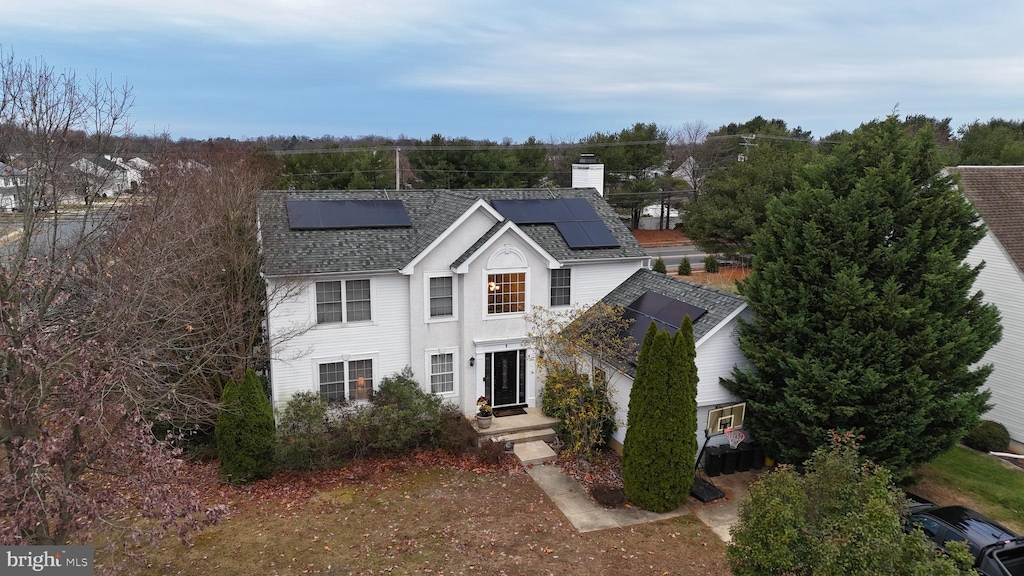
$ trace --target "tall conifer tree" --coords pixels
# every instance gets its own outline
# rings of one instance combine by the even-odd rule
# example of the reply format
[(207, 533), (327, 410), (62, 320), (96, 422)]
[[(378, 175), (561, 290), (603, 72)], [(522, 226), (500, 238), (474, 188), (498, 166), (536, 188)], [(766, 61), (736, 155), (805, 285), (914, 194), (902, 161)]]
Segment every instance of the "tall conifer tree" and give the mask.
[(757, 370), (737, 371), (727, 386), (747, 400), (746, 426), (771, 455), (784, 462), (801, 463), (826, 442), (828, 430), (849, 430), (863, 435), (862, 451), (869, 458), (890, 468), (898, 478), (947, 449), (975, 425), (986, 406), (987, 392), (980, 390), (991, 368), (974, 366), (1000, 337), (997, 311), (971, 289), (979, 270), (963, 263), (966, 255), (985, 233), (976, 213), (936, 162), (934, 137), (926, 130), (908, 137), (895, 116), (863, 125), (827, 156), (804, 168), (795, 191), (784, 193), (769, 205), (767, 222), (755, 236), (756, 254), (751, 275), (740, 287), (756, 317), (741, 333), (741, 348)]

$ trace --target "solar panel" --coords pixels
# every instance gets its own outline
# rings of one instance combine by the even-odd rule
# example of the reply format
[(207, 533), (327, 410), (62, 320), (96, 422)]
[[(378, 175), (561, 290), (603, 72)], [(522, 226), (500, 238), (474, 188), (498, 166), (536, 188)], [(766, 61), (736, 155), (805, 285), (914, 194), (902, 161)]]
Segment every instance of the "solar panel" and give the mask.
[(556, 222), (555, 225), (571, 249), (598, 248), (612, 248), (620, 246), (601, 221), (569, 221), (567, 222)]
[[(635, 312), (641, 316), (649, 318), (658, 322), (660, 327), (667, 328), (672, 334), (676, 331), (683, 318), (688, 315), (692, 322), (696, 322), (707, 310), (651, 291), (647, 291), (628, 306), (627, 309)], [(638, 341), (642, 341), (643, 336), (642, 332)], [(646, 330), (648, 322), (643, 326)]]
[(568, 245), (571, 249), (610, 248), (619, 247), (619, 243), (607, 228), (590, 203), (585, 198), (569, 198), (567, 199), (539, 199), (491, 200), (492, 206), (505, 217), (517, 224), (555, 224)]
[(408, 227), (412, 224), (401, 200), (313, 200), (311, 201), (286, 201), (290, 229), (294, 230), (311, 229), (342, 229)]
[(570, 198), (564, 200), (566, 205), (574, 216), (573, 220), (598, 220), (602, 219), (597, 214), (590, 203), (585, 198)]
[(590, 247), (599, 248), (612, 248), (620, 246), (618, 242), (607, 228), (601, 220), (594, 220), (592, 221), (583, 221), (579, 223), (590, 240)]

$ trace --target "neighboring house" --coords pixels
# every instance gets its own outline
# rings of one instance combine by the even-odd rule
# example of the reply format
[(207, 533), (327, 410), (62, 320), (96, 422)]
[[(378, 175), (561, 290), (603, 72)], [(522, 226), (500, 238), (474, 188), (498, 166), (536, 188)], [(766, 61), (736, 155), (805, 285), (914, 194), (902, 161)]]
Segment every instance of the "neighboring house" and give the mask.
[(10, 211), (15, 209), (18, 205), (18, 191), (23, 189), (27, 186), (28, 180), (28, 171), (19, 169), (0, 161), (0, 211)]
[[(624, 306), (627, 318), (633, 319), (630, 331), (636, 341), (638, 350), (649, 324), (653, 321), (674, 335), (684, 315), (690, 315), (693, 324), (699, 382), (697, 393), (697, 446), (705, 445), (705, 431), (710, 431), (709, 445), (725, 444), (727, 440), (721, 434), (726, 427), (741, 428), (746, 405), (720, 383), (720, 378), (730, 378), (734, 367), (744, 368), (750, 365), (740, 350), (738, 343), (739, 320), (751, 321), (752, 315), (743, 297), (642, 268), (602, 299), (606, 304)], [(613, 440), (620, 448), (627, 430), (629, 397), (635, 372), (635, 364), (622, 371), (609, 370), (609, 385), (618, 410), (619, 429), (613, 434)]]
[(984, 294), (985, 301), (997, 305), (1003, 329), (1002, 340), (989, 350), (981, 363), (993, 365), (994, 369), (987, 381), (987, 387), (991, 392), (991, 410), (982, 417), (1004, 424), (1020, 449), (1024, 449), (1024, 166), (962, 166), (947, 169), (949, 173), (959, 175), (961, 189), (988, 227), (988, 233), (969, 254), (966, 260), (971, 265), (986, 263), (973, 286)]
[(140, 158), (133, 158), (127, 161), (110, 155), (104, 155), (91, 158), (81, 158), (72, 163), (71, 167), (83, 174), (86, 179), (86, 185), (91, 193), (102, 198), (114, 197), (122, 193), (135, 191), (142, 184), (144, 172), (150, 168), (151, 164)]
[(259, 225), (268, 295), (268, 334), (272, 344), (270, 371), (273, 404), (280, 408), (295, 392), (318, 391), (325, 397), (361, 403), (383, 378), (409, 366), (425, 389), (457, 403), (466, 414), (475, 411), (477, 397), (487, 396), (494, 406), (537, 406), (539, 389), (535, 353), (530, 344), (525, 314), (536, 306), (556, 308), (595, 303), (640, 269), (650, 266), (650, 258), (595, 189), (341, 191), (264, 191), (259, 202)]

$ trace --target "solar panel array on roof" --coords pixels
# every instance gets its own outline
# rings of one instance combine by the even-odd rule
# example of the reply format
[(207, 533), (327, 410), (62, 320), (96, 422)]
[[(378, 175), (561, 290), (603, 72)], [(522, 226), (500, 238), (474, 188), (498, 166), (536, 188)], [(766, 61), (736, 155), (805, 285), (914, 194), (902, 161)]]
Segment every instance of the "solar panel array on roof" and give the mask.
[(651, 291), (647, 291), (627, 306), (623, 316), (631, 321), (629, 331), (637, 343), (642, 343), (644, 337), (650, 323), (655, 322), (660, 329), (665, 329), (672, 335), (677, 331), (682, 320), (685, 316), (689, 316), (692, 322), (696, 322), (707, 310)]
[(287, 201), (286, 205), (290, 229), (297, 230), (374, 228), (409, 227), (411, 222), (401, 200), (314, 200), (312, 201)]
[(554, 224), (571, 249), (619, 247), (619, 244), (589, 202), (583, 198), (567, 198), (565, 199), (541, 199), (491, 200), (492, 206), (504, 216), (517, 224)]

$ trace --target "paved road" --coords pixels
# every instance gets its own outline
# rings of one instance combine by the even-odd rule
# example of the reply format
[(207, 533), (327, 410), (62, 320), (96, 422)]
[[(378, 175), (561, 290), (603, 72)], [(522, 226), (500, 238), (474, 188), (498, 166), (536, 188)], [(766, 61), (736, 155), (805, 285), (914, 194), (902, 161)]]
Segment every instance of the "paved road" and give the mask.
[(694, 245), (684, 245), (683, 246), (663, 247), (653, 247), (645, 249), (650, 256), (655, 259), (659, 257), (664, 259), (667, 270), (675, 270), (684, 256), (690, 261), (692, 267), (703, 267), (703, 259), (708, 255)]
[[(113, 216), (106, 210), (97, 210), (87, 215), (83, 212), (67, 211), (57, 215), (56, 229), (57, 243), (64, 244), (75, 242), (85, 234), (90, 234), (103, 225)], [(0, 255), (8, 255), (13, 253), (23, 232), (22, 214), (5, 214), (0, 222)], [(53, 238), (54, 227), (53, 214), (39, 214), (34, 224), (36, 231), (34, 235), (33, 248), (41, 248), (49, 245)]]

